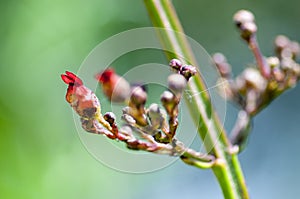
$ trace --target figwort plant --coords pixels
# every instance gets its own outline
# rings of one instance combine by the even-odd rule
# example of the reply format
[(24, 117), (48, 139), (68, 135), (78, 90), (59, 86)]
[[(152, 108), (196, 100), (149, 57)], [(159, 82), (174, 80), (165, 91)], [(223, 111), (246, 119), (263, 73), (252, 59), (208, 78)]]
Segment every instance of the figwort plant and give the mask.
[[(194, 117), (201, 139), (207, 139), (204, 143), (207, 150), (206, 155), (186, 147), (181, 141), (176, 139), (176, 132), (178, 124), (179, 104), (183, 97), (184, 89), (189, 88), (192, 92), (197, 93), (207, 89), (199, 72), (196, 68), (197, 64), (188, 42), (184, 36), (176, 35), (172, 32), (157, 32), (164, 46), (169, 46), (175, 53), (166, 53), (170, 68), (174, 73), (167, 77), (168, 87), (161, 95), (161, 103), (163, 108), (154, 103), (146, 107), (148, 93), (144, 87), (140, 85), (131, 86), (124, 78), (117, 75), (112, 68), (107, 69), (96, 76), (107, 98), (113, 102), (124, 103), (122, 118), (124, 126), (117, 126), (115, 114), (111, 112), (101, 113), (101, 105), (97, 97), (89, 88), (85, 87), (81, 79), (71, 72), (67, 72), (61, 76), (63, 80), (68, 86), (66, 100), (80, 117), (82, 126), (87, 132), (104, 135), (108, 138), (124, 142), (129, 149), (147, 151), (153, 153), (179, 156), (184, 163), (203, 169), (212, 169), (222, 189), (225, 199), (247, 199), (249, 196), (241, 167), (237, 155), (244, 148), (251, 130), (253, 117), (257, 114), (278, 96), (288, 89), (295, 86), (300, 77), (300, 66), (295, 60), (300, 50), (299, 44), (282, 35), (275, 38), (275, 55), (271, 57), (265, 57), (261, 52), (256, 37), (257, 28), (254, 16), (250, 11), (240, 10), (234, 15), (233, 20), (239, 31), (242, 38), (246, 43), (254, 55), (256, 62), (253, 67), (246, 68), (240, 75), (233, 77), (230, 65), (223, 54), (217, 53), (212, 56), (221, 76), (219, 81), (224, 83), (225, 87), (221, 92), (228, 99), (237, 105), (240, 110), (234, 127), (228, 135), (220, 123), (217, 115), (210, 101), (210, 96), (204, 92), (191, 98), (193, 106), (189, 106), (191, 116), (200, 115), (200, 118)], [(183, 33), (183, 30), (170, 0), (145, 0), (145, 4), (149, 13), (150, 18), (155, 26)], [(184, 62), (189, 59), (189, 63)]]

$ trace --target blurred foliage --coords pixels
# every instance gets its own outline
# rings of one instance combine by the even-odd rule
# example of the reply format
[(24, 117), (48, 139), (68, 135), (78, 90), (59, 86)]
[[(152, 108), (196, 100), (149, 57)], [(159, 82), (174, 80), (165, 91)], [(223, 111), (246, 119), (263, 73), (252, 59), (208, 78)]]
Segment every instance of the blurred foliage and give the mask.
[[(98, 43), (111, 36), (125, 30), (151, 25), (142, 1), (92, 0), (59, 1), (41, 0), (2, 0), (0, 4), (0, 17), (1, 21), (0, 36), (0, 82), (1, 86), (0, 103), (0, 198), (66, 198), (153, 198), (200, 198), (222, 198), (221, 193), (211, 173), (207, 171), (198, 171), (179, 162), (166, 169), (150, 174), (137, 175), (120, 173), (104, 166), (91, 157), (79, 141), (73, 120), (72, 111), (64, 99), (66, 87), (58, 76), (66, 70), (76, 72), (87, 55)], [(292, 39), (300, 41), (300, 15), (299, 10), (300, 2), (295, 0), (281, 1), (197, 1), (189, 0), (183, 1), (173, 0), (187, 34), (201, 43), (209, 52), (222, 51), (233, 65), (235, 72), (239, 72), (253, 59), (245, 44), (238, 38), (238, 34), (231, 22), (232, 15), (239, 9), (245, 8), (255, 12), (259, 29), (258, 37), (263, 51), (268, 55), (272, 54), (272, 41), (277, 34), (286, 34)], [(296, 166), (300, 161), (296, 155), (299, 151), (300, 138), (299, 131), (300, 104), (299, 106), (300, 89), (298, 87), (284, 95), (259, 116), (248, 148), (241, 156), (252, 198), (295, 198), (300, 195), (299, 182), (300, 174)], [(136, 65), (145, 55), (138, 57), (129, 57), (124, 61), (128, 67)], [(230, 109), (228, 113), (228, 127), (234, 119), (234, 110)]]

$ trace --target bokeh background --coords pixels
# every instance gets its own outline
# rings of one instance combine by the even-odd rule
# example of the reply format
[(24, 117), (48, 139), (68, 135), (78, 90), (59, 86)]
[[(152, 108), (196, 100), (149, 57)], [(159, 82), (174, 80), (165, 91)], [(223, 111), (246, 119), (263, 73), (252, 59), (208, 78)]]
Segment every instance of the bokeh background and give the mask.
[[(143, 1), (119, 0), (72, 0), (59, 1), (55, 0), (13, 0), (0, 2), (0, 86), (0, 198), (7, 199), (22, 198), (26, 199), (51, 198), (77, 199), (82, 198), (94, 199), (105, 198), (109, 199), (122, 198), (126, 199), (181, 198), (197, 199), (202, 198), (222, 199), (222, 194), (214, 177), (210, 170), (197, 170), (178, 161), (166, 168), (155, 172), (144, 174), (127, 174), (110, 169), (97, 161), (86, 151), (79, 138), (74, 124), (72, 111), (64, 99), (66, 85), (60, 80), (60, 74), (67, 70), (76, 72), (87, 55), (97, 44), (109, 37), (122, 31), (139, 27), (151, 26)], [(267, 199), (297, 198), (300, 194), (299, 150), (300, 142), (300, 102), (300, 85), (286, 93), (274, 102), (255, 119), (255, 126), (248, 147), (240, 156), (251, 196), (256, 199)], [(249, 9), (255, 13), (259, 29), (258, 37), (263, 51), (267, 56), (273, 53), (273, 40), (277, 34), (286, 34), (292, 39), (300, 41), (300, 2), (295, 0), (279, 1), (241, 1), (198, 1), (188, 0), (184, 1), (174, 0), (175, 6), (187, 34), (203, 45), (209, 53), (220, 51), (224, 53), (232, 64), (236, 75), (254, 60), (245, 44), (240, 40), (231, 20), (233, 14), (238, 10), (244, 8)], [(145, 53), (138, 56), (127, 56), (123, 60), (124, 67), (130, 67), (146, 59), (167, 63), (162, 54), (149, 56)], [(226, 125), (229, 129), (235, 118), (236, 110), (229, 104)]]

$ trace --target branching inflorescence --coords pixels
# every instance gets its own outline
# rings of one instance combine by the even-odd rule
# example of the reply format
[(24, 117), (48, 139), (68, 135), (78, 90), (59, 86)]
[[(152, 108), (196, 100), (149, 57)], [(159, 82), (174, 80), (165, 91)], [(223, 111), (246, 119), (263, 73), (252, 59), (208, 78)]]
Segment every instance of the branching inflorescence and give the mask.
[[(71, 72), (67, 72), (61, 76), (63, 81), (68, 85), (66, 100), (80, 117), (82, 126), (87, 132), (104, 135), (108, 138), (124, 142), (129, 149), (146, 151), (161, 154), (166, 154), (172, 156), (178, 156), (186, 163), (201, 168), (209, 168), (213, 166), (218, 162), (214, 154), (203, 154), (187, 147), (175, 137), (178, 124), (179, 104), (188, 81), (198, 72), (195, 67), (184, 63), (177, 59), (172, 59), (169, 64), (170, 69), (175, 72), (168, 77), (168, 89), (163, 92), (160, 99), (162, 107), (158, 104), (154, 103), (146, 107), (147, 95), (147, 91), (143, 85), (137, 85), (131, 86), (124, 78), (117, 75), (113, 69), (109, 68), (95, 76), (101, 85), (104, 93), (111, 102), (124, 103), (122, 118), (124, 123), (120, 128), (117, 124), (115, 114), (110, 111), (102, 115), (100, 102), (95, 94), (88, 88), (84, 86), (82, 80)], [(235, 79), (231, 73), (231, 68), (224, 55), (220, 53), (213, 54), (213, 59), (220, 73), (221, 77), (219, 81), (224, 85), (221, 92), (228, 99), (238, 105), (240, 109), (236, 123), (230, 134), (231, 146), (239, 146), (239, 151), (243, 150), (252, 126), (252, 118), (267, 105), (284, 91), (296, 85), (300, 77), (300, 65), (295, 61), (300, 51), (300, 47), (298, 43), (290, 40), (284, 36), (278, 36), (275, 40), (275, 50), (276, 56), (268, 57), (264, 57), (261, 52), (256, 37), (257, 27), (255, 23), (254, 15), (250, 12), (245, 10), (241, 10), (234, 15), (234, 21), (238, 28), (242, 39), (246, 41), (256, 60), (255, 67), (248, 67), (240, 74)]]
[(256, 60), (255, 67), (248, 67), (239, 75), (235, 79), (232, 77), (230, 64), (228, 64), (224, 55), (220, 53), (213, 54), (213, 59), (222, 77), (220, 81), (225, 82), (225, 88), (223, 91), (226, 98), (235, 103), (240, 109), (236, 123), (231, 133), (231, 140), (232, 144), (241, 146), (240, 150), (245, 146), (252, 124), (252, 118), (265, 107), (284, 91), (295, 86), (300, 77), (300, 65), (296, 63), (296, 59), (300, 52), (300, 44), (294, 41), (290, 41), (287, 37), (280, 35), (275, 40), (275, 56), (268, 57), (264, 57), (260, 50), (256, 37), (257, 27), (255, 22), (254, 15), (250, 12), (245, 10), (241, 10), (234, 15), (234, 21), (240, 32), (241, 38), (246, 41)]
[(168, 89), (162, 93), (161, 98), (162, 109), (159, 104), (153, 103), (148, 107), (145, 106), (147, 99), (147, 93), (144, 85), (136, 85), (132, 86), (123, 78), (117, 75), (111, 67), (96, 75), (96, 78), (102, 86), (104, 93), (111, 102), (121, 102), (127, 105), (123, 109), (122, 119), (124, 123), (123, 127), (118, 127), (114, 113), (108, 112), (102, 115), (101, 110), (100, 102), (96, 95), (91, 90), (84, 86), (82, 80), (71, 72), (62, 75), (63, 81), (69, 85), (66, 96), (67, 101), (73, 108), (80, 117), (82, 126), (87, 132), (104, 135), (109, 138), (121, 141), (125, 143), (129, 149), (146, 151), (161, 154), (166, 154), (172, 156), (180, 156), (183, 161), (201, 168), (206, 168), (212, 166), (214, 162), (214, 157), (210, 155), (200, 153), (185, 147), (183, 143), (179, 141), (175, 138), (176, 131), (178, 124), (178, 107), (184, 90), (188, 81), (197, 71), (194, 66), (182, 64), (179, 60), (175, 59), (170, 61), (170, 68), (176, 72), (168, 77)]

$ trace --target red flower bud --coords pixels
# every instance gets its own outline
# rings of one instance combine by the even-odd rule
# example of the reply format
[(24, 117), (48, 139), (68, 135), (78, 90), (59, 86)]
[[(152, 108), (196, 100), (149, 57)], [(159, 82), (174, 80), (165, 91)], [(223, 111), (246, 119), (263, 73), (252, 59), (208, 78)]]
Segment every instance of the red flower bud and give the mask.
[(63, 81), (67, 84), (68, 84), (68, 87), (66, 95), (66, 100), (73, 108), (79, 115), (80, 117), (87, 118), (94, 118), (98, 115), (100, 114), (100, 103), (98, 99), (94, 93), (91, 90), (84, 86), (82, 80), (74, 74), (70, 72), (66, 71), (66, 74), (62, 74), (61, 77)]
[(96, 75), (96, 78), (102, 86), (103, 93), (105, 94), (110, 101), (120, 103), (120, 102), (124, 102), (129, 99), (130, 94), (131, 90), (130, 84), (122, 77), (115, 73), (114, 69), (110, 68), (109, 68)]

